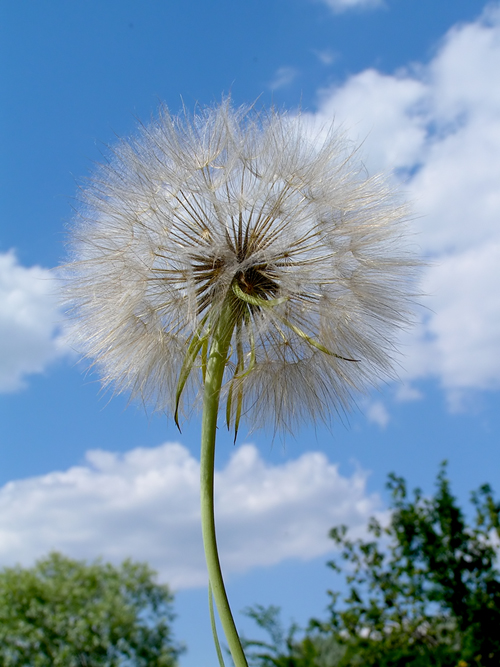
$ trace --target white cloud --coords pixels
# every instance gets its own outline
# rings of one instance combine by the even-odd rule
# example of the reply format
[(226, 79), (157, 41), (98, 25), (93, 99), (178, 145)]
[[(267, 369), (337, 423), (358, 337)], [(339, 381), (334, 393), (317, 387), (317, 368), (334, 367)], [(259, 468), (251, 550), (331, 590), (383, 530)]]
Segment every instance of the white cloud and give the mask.
[(385, 406), (381, 401), (375, 401), (367, 407), (366, 413), (368, 420), (379, 425), (382, 429), (386, 427), (390, 419), (389, 415)]
[(61, 336), (58, 332), (58, 324), (61, 320), (61, 316), (58, 312), (54, 277), (49, 270), (36, 266), (27, 269), (20, 265), (13, 252), (0, 255), (0, 392), (11, 392), (22, 388), (25, 383), (24, 379), (26, 375), (43, 372), (49, 363), (67, 352)]
[(297, 77), (298, 73), (296, 69), (291, 67), (280, 67), (276, 72), (274, 79), (271, 82), (269, 86), (272, 90), (283, 88), (289, 86)]
[(360, 9), (360, 10), (377, 8), (385, 6), (385, 2), (382, 0), (321, 0), (326, 4), (336, 13), (341, 13), (353, 9)]
[[(25, 480), (9, 482), (0, 491), (0, 563), (5, 566), (18, 562), (28, 564), (52, 548), (77, 558), (93, 558), (98, 555), (115, 562), (128, 556), (147, 561), (160, 572), (161, 577), (177, 589), (202, 585), (206, 582), (199, 513), (199, 464), (182, 445), (169, 443), (152, 449), (134, 449), (123, 455), (97, 450), (88, 452), (86, 465)], [(253, 567), (277, 564), (287, 558), (309, 559), (331, 551), (333, 545), (326, 535), (332, 526), (345, 522), (359, 534), (381, 503), (377, 495), (367, 495), (364, 473), (357, 471), (349, 479), (340, 475), (337, 468), (320, 453), (308, 453), (279, 465), (265, 463), (254, 446), (246, 445), (238, 448), (225, 468), (216, 473), (216, 510), (221, 559), (226, 573), (243, 572)]]
[(321, 50), (315, 50), (314, 52), (317, 57), (321, 63), (327, 66), (333, 64), (337, 60), (338, 56), (335, 52), (328, 48)]
[(405, 380), (435, 376), (447, 391), (451, 400), (463, 391), (500, 388), (500, 169), (500, 87), (496, 85), (500, 68), (500, 5), (490, 6), (477, 21), (456, 26), (447, 34), (434, 58), (426, 65), (414, 65), (411, 70), (389, 75), (370, 69), (351, 77), (342, 87), (321, 91), (319, 111), (309, 118), (316, 127), (326, 126), (334, 118), (346, 127), (355, 140), (363, 142), (362, 153), (367, 156), (367, 166), (370, 172), (391, 169), (414, 203), (418, 244), (431, 259), (424, 272), (423, 291), (430, 296), (424, 300), (427, 308), (415, 333), (404, 340), (408, 353)]
[(352, 77), (340, 88), (322, 91), (320, 95), (320, 108), (314, 119), (315, 123), (327, 127), (333, 117), (339, 124), (344, 124), (353, 140), (363, 144), (362, 151), (370, 171), (384, 170), (418, 163), (421, 159), (427, 130), (426, 121), (417, 111), (425, 103), (427, 91), (425, 83), (408, 77), (388, 76), (370, 68)]

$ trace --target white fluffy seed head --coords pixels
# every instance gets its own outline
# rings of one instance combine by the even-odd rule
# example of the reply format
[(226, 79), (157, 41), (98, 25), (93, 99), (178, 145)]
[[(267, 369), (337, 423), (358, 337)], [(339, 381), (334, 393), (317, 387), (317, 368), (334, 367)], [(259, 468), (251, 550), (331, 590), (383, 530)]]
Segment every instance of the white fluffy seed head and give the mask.
[[(74, 333), (78, 346), (99, 368), (105, 383), (140, 396), (159, 409), (174, 412), (179, 379), (185, 358), (197, 336), (208, 341), (224, 302), (232, 293), (235, 305), (234, 333), (226, 370), (224, 390), (229, 398), (228, 419), (233, 422), (239, 409), (252, 427), (271, 421), (275, 428), (291, 429), (303, 419), (327, 418), (349, 407), (353, 394), (390, 375), (394, 360), (394, 343), (397, 330), (410, 319), (416, 261), (406, 242), (406, 210), (382, 176), (368, 178), (345, 136), (333, 130), (321, 141), (311, 136), (301, 118), (272, 110), (263, 114), (251, 109), (234, 109), (228, 100), (192, 115), (171, 116), (166, 108), (133, 139), (120, 142), (83, 191), (82, 203), (70, 235), (71, 260), (66, 266), (66, 290), (75, 320)], [(182, 393), (183, 406), (193, 405), (202, 390), (203, 344)]]

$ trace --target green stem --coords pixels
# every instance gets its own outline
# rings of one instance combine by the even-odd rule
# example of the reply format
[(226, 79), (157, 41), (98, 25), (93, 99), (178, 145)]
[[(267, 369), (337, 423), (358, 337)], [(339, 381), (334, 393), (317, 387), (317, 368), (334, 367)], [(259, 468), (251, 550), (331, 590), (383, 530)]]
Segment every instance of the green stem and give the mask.
[(215, 526), (214, 505), (214, 470), (217, 421), (221, 386), (229, 348), (235, 324), (235, 305), (233, 299), (228, 298), (223, 308), (216, 328), (213, 334), (211, 346), (206, 368), (202, 423), (200, 473), (201, 507), (201, 517), (204, 549), (210, 583), (221, 623), (235, 667), (248, 667), (231, 611), (225, 588), (218, 555)]
[(220, 667), (225, 667), (225, 665), (219, 641), (217, 632), (216, 621), (214, 612), (213, 601), (213, 595), (211, 585), (209, 580), (208, 589), (209, 605), (210, 619), (213, 636)]

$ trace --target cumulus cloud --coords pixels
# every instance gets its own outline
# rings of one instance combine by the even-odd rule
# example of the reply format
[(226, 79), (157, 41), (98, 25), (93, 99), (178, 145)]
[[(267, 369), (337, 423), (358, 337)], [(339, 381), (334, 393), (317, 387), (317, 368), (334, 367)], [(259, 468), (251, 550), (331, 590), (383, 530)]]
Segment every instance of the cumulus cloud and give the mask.
[(500, 6), (496, 4), (488, 7), (477, 21), (453, 27), (444, 38), (435, 56), (429, 63), (390, 75), (371, 69), (352, 76), (343, 86), (322, 91), (318, 113), (310, 115), (310, 121), (316, 128), (329, 125), (332, 118), (345, 126), (354, 139), (363, 142), (362, 150), (369, 172), (390, 169), (414, 203), (416, 241), (431, 260), (424, 273), (423, 288), (427, 308), (415, 332), (404, 340), (408, 355), (404, 362), (406, 380), (429, 377), (436, 377), (452, 398), (464, 391), (500, 388), (500, 294), (498, 289), (500, 252), (500, 90), (495, 84), (500, 68)]
[[(153, 449), (136, 448), (123, 455), (100, 450), (88, 451), (84, 465), (38, 477), (7, 483), (0, 491), (0, 561), (1, 565), (28, 564), (52, 548), (79, 558), (93, 558), (99, 555), (116, 563), (128, 556), (147, 561), (160, 572), (162, 578), (177, 589), (204, 585), (206, 581), (199, 512), (199, 462), (180, 444), (168, 443)], [(369, 516), (376, 514), (380, 504), (378, 496), (366, 494), (366, 475), (358, 470), (349, 478), (341, 476), (336, 465), (331, 464), (323, 454), (313, 452), (279, 465), (265, 463), (254, 446), (246, 445), (238, 448), (225, 468), (216, 472), (216, 510), (221, 559), (226, 573), (243, 572), (256, 566), (274, 565), (287, 558), (309, 559), (326, 553), (333, 547), (326, 534), (333, 525), (345, 523), (361, 534)]]
[(14, 252), (0, 254), (0, 392), (6, 393), (18, 390), (24, 386), (26, 376), (33, 373), (40, 373), (54, 360), (67, 352), (63, 339), (57, 329), (62, 317), (58, 312), (54, 278), (50, 271), (37, 266), (26, 268), (19, 264)]

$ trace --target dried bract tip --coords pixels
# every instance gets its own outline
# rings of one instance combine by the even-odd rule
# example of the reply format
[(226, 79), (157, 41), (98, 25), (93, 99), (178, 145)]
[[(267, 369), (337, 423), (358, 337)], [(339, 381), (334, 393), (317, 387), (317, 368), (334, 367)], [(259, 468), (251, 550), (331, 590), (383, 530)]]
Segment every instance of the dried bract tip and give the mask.
[(228, 99), (221, 104), (198, 111), (195, 115), (172, 117), (166, 109), (134, 139), (120, 142), (87, 187), (71, 236), (72, 261), (66, 266), (67, 291), (75, 319), (75, 333), (85, 354), (97, 363), (105, 382), (138, 395), (175, 415), (200, 394), (212, 338), (222, 312), (230, 312), (231, 343), (224, 384), (227, 423), (237, 428), (242, 416), (254, 427), (270, 420), (274, 427), (291, 429), (302, 419), (328, 418), (330, 413), (348, 408), (353, 393), (363, 390), (392, 371), (396, 330), (408, 322), (416, 261), (406, 246), (405, 210), (383, 177), (368, 178), (344, 136), (332, 130), (322, 141), (311, 136), (301, 116), (233, 108)]

